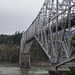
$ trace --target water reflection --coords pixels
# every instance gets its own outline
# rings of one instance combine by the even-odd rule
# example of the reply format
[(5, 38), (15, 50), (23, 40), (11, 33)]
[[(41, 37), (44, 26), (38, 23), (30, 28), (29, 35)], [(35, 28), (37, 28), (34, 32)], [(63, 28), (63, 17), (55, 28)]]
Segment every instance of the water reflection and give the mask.
[(3, 65), (4, 66), (0, 65), (0, 75), (48, 75), (48, 71), (47, 70), (46, 71), (47, 67), (36, 67), (32, 66), (30, 70), (22, 70), (18, 67), (11, 66)]
[(20, 75), (20, 71), (18, 67), (0, 67), (0, 75)]
[(32, 67), (34, 68), (30, 68), (32, 69), (28, 71), (26, 70), (22, 70), (20, 71), (22, 75), (48, 75), (48, 71), (44, 69), (46, 68), (42, 67), (44, 68), (38, 67)]
[(43, 70), (39, 70), (37, 71), (23, 71), (25, 72), (21, 71), (21, 73), (23, 75), (48, 75), (48, 72)]

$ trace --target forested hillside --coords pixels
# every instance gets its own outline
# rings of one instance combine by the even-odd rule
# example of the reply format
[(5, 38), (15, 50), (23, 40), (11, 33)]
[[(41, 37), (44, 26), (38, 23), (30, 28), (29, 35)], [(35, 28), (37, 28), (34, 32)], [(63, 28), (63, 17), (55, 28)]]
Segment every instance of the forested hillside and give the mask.
[(19, 49), (21, 38), (22, 33), (16, 32), (14, 33), (16, 34), (11, 35), (7, 35), (1, 34), (0, 37), (0, 62), (8, 62), (15, 63), (19, 61)]
[[(22, 33), (18, 32), (14, 32), (16, 33), (12, 35), (7, 35), (1, 34), (0, 37), (0, 62), (8, 62), (15, 63), (19, 61), (19, 50), (20, 44)], [(34, 44), (33, 42), (32, 46), (30, 50), (31, 58), (31, 62), (37, 62), (40, 61), (38, 62), (43, 61), (48, 61), (48, 58), (40, 46), (37, 42), (38, 41), (34, 41)]]

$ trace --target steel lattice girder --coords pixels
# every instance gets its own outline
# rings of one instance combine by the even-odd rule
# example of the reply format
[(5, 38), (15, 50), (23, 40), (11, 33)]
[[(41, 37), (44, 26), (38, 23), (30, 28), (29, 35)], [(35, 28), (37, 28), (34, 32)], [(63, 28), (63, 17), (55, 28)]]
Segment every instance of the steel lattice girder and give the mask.
[[(69, 1), (71, 0), (62, 0), (60, 3), (59, 0), (45, 0), (45, 1), (39, 13), (35, 19), (27, 30), (28, 31), (24, 32), (21, 40), (21, 51), (23, 52), (24, 50), (24, 53), (26, 49), (24, 49), (26, 45), (27, 44), (34, 40), (35, 39), (37, 40), (45, 52), (49, 58), (51, 60), (55, 60), (55, 58), (57, 62), (59, 62), (59, 58), (61, 54), (61, 50), (64, 50), (65, 53), (67, 58), (69, 58), (71, 54), (69, 53), (71, 53), (70, 48), (70, 44), (71, 40), (70, 42), (71, 35), (70, 37), (71, 33), (70, 35), (71, 31), (71, 28), (75, 26), (75, 4), (73, 0)], [(68, 37), (67, 40), (65, 34), (68, 29)], [(62, 34), (63, 35), (59, 35), (60, 31)], [(65, 59), (60, 59), (60, 61), (63, 60)], [(56, 57), (53, 59), (51, 58)], [(48, 43), (49, 42), (51, 43)]]

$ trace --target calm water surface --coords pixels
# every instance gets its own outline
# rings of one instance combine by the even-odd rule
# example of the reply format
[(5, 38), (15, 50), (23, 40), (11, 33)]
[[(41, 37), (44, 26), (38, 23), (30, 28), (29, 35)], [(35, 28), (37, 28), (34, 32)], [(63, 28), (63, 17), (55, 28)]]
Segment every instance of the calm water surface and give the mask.
[[(0, 75), (48, 75), (48, 73), (49, 67), (40, 67), (42, 66), (39, 67), (35, 66), (31, 66), (31, 69), (29, 70), (22, 70), (19, 68), (20, 67), (12, 64), (0, 64)], [(16, 66), (16, 67), (15, 68), (15, 66)]]

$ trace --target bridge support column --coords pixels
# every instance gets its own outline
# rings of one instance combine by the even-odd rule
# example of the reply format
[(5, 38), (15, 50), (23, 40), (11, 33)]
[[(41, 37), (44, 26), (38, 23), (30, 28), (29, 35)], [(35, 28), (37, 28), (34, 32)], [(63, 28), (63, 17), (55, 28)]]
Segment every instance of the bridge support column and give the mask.
[(30, 69), (30, 54), (21, 54), (20, 57), (20, 69)]

